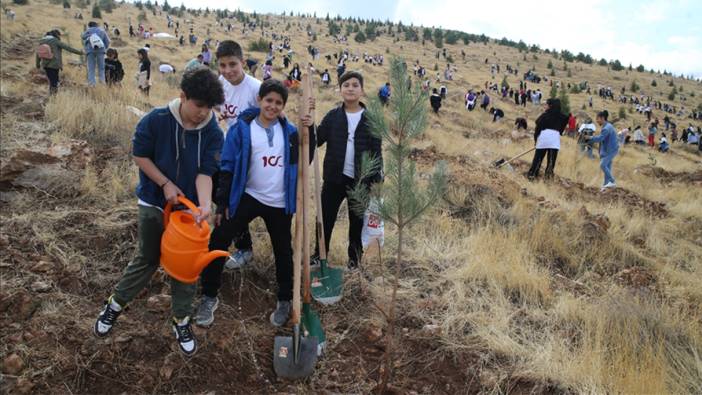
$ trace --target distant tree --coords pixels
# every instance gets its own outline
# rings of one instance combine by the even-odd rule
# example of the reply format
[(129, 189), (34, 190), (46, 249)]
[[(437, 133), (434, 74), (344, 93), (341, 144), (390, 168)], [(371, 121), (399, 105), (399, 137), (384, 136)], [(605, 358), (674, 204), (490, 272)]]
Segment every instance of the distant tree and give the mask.
[(432, 40), (432, 30), (429, 28), (424, 28), (423, 31), (423, 37), (422, 35), (423, 40)]
[(438, 48), (443, 48), (443, 44), (444, 36), (442, 29), (435, 29), (433, 33), (433, 37), (435, 46)]
[(503, 88), (509, 89), (510, 87), (510, 86), (507, 80), (507, 76), (505, 75), (502, 80), (501, 85), (502, 89)]
[(601, 66), (607, 66), (608, 64), (607, 60), (603, 58), (601, 58), (598, 63)]
[(346, 36), (350, 36), (353, 32), (353, 25), (349, 24), (346, 24), (345, 27), (345, 32)]
[(96, 18), (101, 19), (101, 11), (99, 6), (96, 2), (93, 6), (92, 11), (92, 18)]
[(552, 86), (550, 90), (549, 97), (550, 98), (557, 98), (558, 96), (558, 89), (556, 84), (555, 84), (553, 85)]
[(631, 82), (630, 89), (631, 91), (635, 93), (636, 92), (640, 89), (640, 86), (637, 84), (636, 80), (634, 80)]
[(619, 60), (614, 60), (611, 64), (611, 66), (612, 70), (616, 71), (620, 71), (624, 70), (624, 67)]
[(636, 68), (637, 72), (641, 72), (641, 73), (645, 72), (645, 67), (642, 65), (640, 65)]
[(70, 4), (69, 0), (63, 0), (63, 8), (65, 9), (69, 9), (71, 8), (71, 4)]
[(618, 113), (619, 120), (620, 119), (626, 119), (627, 115), (626, 114), (626, 108), (624, 107), (620, 107)]
[(656, 87), (657, 85), (657, 83), (655, 79), (653, 79), (651, 83), (651, 86)]
[(565, 84), (562, 83), (561, 86), (560, 92), (558, 97), (559, 97), (561, 104), (561, 112), (565, 115), (567, 115), (571, 113), (569, 98), (567, 93), (566, 90)]
[(18, 5), (25, 5), (29, 4), (29, 0), (12, 0), (13, 4)]
[(162, 9), (164, 12), (168, 12), (171, 8), (171, 7), (168, 2), (168, 0), (165, 0), (163, 4)]
[(354, 37), (354, 39), (355, 41), (361, 43), (365, 43), (367, 39), (366, 36), (363, 31), (358, 31)]
[(445, 37), (445, 42), (450, 45), (452, 45), (456, 44), (459, 38), (459, 36), (457, 32), (450, 30), (446, 32)]
[(675, 100), (675, 98), (678, 92), (676, 87), (674, 85), (673, 88), (669, 94), (668, 97), (669, 100)]
[(553, 69), (554, 66), (551, 60), (549, 60), (547, 64), (547, 69)]

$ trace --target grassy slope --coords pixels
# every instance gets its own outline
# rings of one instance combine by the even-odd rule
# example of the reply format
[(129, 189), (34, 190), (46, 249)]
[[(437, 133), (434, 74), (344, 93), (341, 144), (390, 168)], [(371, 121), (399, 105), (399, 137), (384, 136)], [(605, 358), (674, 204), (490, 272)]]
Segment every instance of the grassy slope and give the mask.
[[(532, 126), (541, 109), (500, 103), (508, 119), (495, 125), (486, 112), (464, 112), (461, 95), (469, 87), (481, 88), (491, 75), (484, 59), (545, 73), (550, 54), (537, 54), (538, 60), (499, 45), (446, 46), (459, 67), (440, 117), (431, 117), (426, 136), (415, 155), (423, 172), (437, 159), (448, 160), (452, 174), (450, 191), (438, 212), (413, 228), (402, 278), (403, 327), (396, 379), (397, 387), (422, 392), (562, 392), (689, 393), (702, 391), (702, 290), (702, 231), (699, 155), (676, 145), (668, 156), (628, 146), (615, 161), (614, 171), (622, 190), (602, 197), (597, 191), (601, 176), (596, 162), (576, 157), (574, 141), (565, 138), (556, 173), (561, 177), (552, 184), (529, 183), (520, 175), (527, 163), (517, 162), (516, 172), (491, 170), (490, 161), (528, 149), (529, 139), (514, 144), (508, 139), (514, 117), (526, 115)], [(65, 31), (64, 40), (75, 46), (83, 24), (59, 6), (33, 2), (30, 6), (16, 7), (17, 21), (2, 23), (2, 165), (18, 150), (66, 143), (70, 138), (87, 139), (95, 160), (46, 179), (40, 188), (17, 188), (2, 205), (3, 281), (2, 293), (3, 357), (18, 353), (26, 367), (16, 376), (5, 376), (11, 386), (43, 392), (122, 392), (179, 392), (272, 390), (366, 392), (374, 386), (379, 348), (377, 332), (383, 320), (372, 308), (369, 297), (383, 302), (382, 271), (373, 253), (367, 265), (377, 280), (370, 285), (353, 277), (347, 286), (347, 296), (339, 307), (322, 310), (331, 350), (310, 382), (293, 386), (276, 382), (270, 368), (271, 331), (264, 318), (272, 303), (267, 237), (261, 223), (256, 224), (257, 266), (248, 274), (226, 276), (228, 285), (215, 328), (198, 332), (204, 350), (190, 363), (173, 354), (164, 312), (140, 298), (126, 316), (114, 340), (96, 341), (87, 335), (98, 305), (133, 252), (135, 171), (126, 154), (136, 118), (124, 108), (129, 105), (144, 110), (164, 103), (178, 91), (158, 74), (148, 100), (137, 94), (131, 76), (136, 72), (136, 51), (144, 42), (125, 40), (127, 45), (118, 49), (127, 73), (123, 90), (83, 90), (84, 67), (65, 66), (66, 87), (46, 105), (46, 119), (28, 117), (29, 110), (44, 103), (45, 85), (31, 82), (33, 40), (54, 25)], [(652, 77), (659, 83), (652, 93), (664, 100), (669, 90), (664, 77), (643, 73), (612, 72), (603, 67), (572, 63), (573, 79), (558, 69), (556, 79), (612, 86), (617, 91), (635, 79), (648, 94)], [(351, 52), (402, 56), (419, 61), (434, 75), (436, 48), (383, 37), (363, 45), (350, 42)], [(289, 20), (297, 62), (307, 61), (304, 28), (309, 22), (320, 34), (316, 43), (323, 55), (343, 48), (324, 35), (324, 21), (269, 18), (280, 34)], [(168, 61), (180, 69), (199, 48), (152, 41), (152, 62)], [(240, 23), (230, 37), (212, 19), (194, 18), (199, 38), (209, 26), (214, 40), (231, 37), (245, 44), (260, 36), (259, 32), (241, 36)], [(348, 65), (364, 72), (369, 96), (386, 80), (387, 67), (375, 67), (361, 62)], [(123, 5), (103, 18), (127, 35), (127, 19), (137, 20), (137, 9)], [(346, 220), (341, 220), (330, 250), (332, 262), (344, 262)], [(674, 79), (688, 97), (687, 107), (697, 107), (702, 95), (698, 82)], [(331, 89), (318, 90), (318, 117), (334, 105), (339, 96)], [(661, 182), (660, 169), (690, 178), (697, 174), (697, 182)], [(151, 284), (150, 295), (166, 292), (168, 283), (160, 275)], [(165, 19), (148, 14), (147, 26), (166, 32)], [(620, 104), (595, 99), (595, 106), (617, 114)], [(32, 284), (48, 279), (52, 286), (49, 294), (32, 290)], [(644, 121), (638, 114), (627, 113), (628, 120), (617, 123), (619, 128)], [(574, 110), (586, 103), (587, 94), (569, 95)], [(335, 70), (323, 57), (314, 66)], [(394, 245), (393, 230), (388, 228), (388, 251)], [(36, 267), (36, 261), (51, 262), (48, 271)], [(466, 62), (460, 60), (461, 47), (467, 52)], [(78, 57), (65, 54), (65, 62)]]

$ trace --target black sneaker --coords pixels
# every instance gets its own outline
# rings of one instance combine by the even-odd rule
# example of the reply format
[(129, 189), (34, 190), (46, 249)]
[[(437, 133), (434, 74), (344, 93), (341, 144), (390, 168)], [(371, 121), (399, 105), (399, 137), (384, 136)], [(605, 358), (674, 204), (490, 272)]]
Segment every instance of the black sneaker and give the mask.
[(94, 334), (98, 337), (102, 337), (107, 336), (110, 332), (120, 314), (122, 310), (116, 310), (111, 306), (113, 299), (111, 296), (106, 302), (103, 309), (100, 313), (94, 325)]
[(172, 323), (172, 327), (176, 337), (180, 350), (184, 355), (189, 356), (194, 355), (197, 350), (197, 343), (193, 333), (192, 328), (190, 322), (190, 317), (186, 317), (186, 318), (179, 322), (174, 318)]
[(347, 266), (347, 271), (352, 272), (358, 270), (359, 268), (358, 262), (354, 260), (349, 260)]

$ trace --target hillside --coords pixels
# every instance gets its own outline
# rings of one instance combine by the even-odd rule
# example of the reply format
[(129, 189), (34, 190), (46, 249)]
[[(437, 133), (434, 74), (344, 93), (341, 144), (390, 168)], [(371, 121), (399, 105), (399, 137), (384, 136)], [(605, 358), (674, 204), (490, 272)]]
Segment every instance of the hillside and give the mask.
[[(312, 62), (318, 71), (328, 68), (336, 83), (335, 62), (324, 57), (346, 49), (362, 58), (346, 68), (364, 73), (366, 95), (373, 96), (388, 79), (389, 58), (401, 55), (410, 66), (418, 60), (432, 80), (449, 63), (456, 68), (453, 80), (431, 86), (447, 85), (449, 95), (438, 115), (431, 115), (425, 136), (412, 152), (421, 178), (441, 159), (450, 169), (449, 191), (433, 212), (410, 229), (401, 272), (397, 347), (393, 390), (409, 394), (498, 393), (702, 393), (702, 157), (696, 147), (675, 143), (667, 154), (642, 146), (626, 145), (613, 163), (618, 188), (601, 194), (600, 162), (578, 155), (576, 141), (564, 136), (553, 182), (529, 182), (525, 176), (532, 155), (516, 160), (510, 168), (494, 169), (491, 163), (533, 147), (532, 137), (513, 139), (514, 119), (526, 116), (531, 131), (543, 106), (519, 106), (490, 92), (493, 104), (505, 111), (505, 119), (495, 123), (487, 112), (465, 110), (463, 96), (468, 89), (483, 90), (486, 82), (501, 84), (508, 64), (520, 71), (505, 78), (515, 88), (528, 67), (550, 80), (528, 85), (549, 95), (551, 81), (575, 85), (587, 80), (592, 89), (593, 109), (588, 107), (588, 93), (568, 93), (572, 112), (594, 118), (597, 110), (608, 109), (617, 129), (648, 124), (632, 105), (599, 98), (596, 87), (610, 87), (617, 98), (623, 86), (628, 96), (633, 82), (651, 99), (686, 109), (685, 115), (668, 114), (680, 129), (702, 123), (688, 118), (689, 110), (702, 106), (701, 82), (634, 70), (615, 71), (601, 65), (564, 61), (544, 52), (525, 52), (495, 43), (444, 44), (450, 63), (431, 42), (409, 41), (386, 34), (365, 42), (335, 43), (323, 18), (263, 15), (264, 32), (290, 36), (295, 62), (307, 63), (307, 45), (319, 48), (321, 56)], [(331, 307), (318, 306), (328, 338), (328, 349), (309, 381), (288, 382), (277, 379), (272, 368), (273, 337), (278, 333), (267, 320), (275, 300), (271, 246), (262, 220), (252, 224), (256, 262), (244, 271), (226, 271), (217, 320), (212, 329), (196, 329), (200, 349), (193, 358), (184, 359), (174, 347), (169, 321), (170, 292), (166, 274), (160, 271), (120, 319), (111, 337), (97, 340), (90, 331), (100, 306), (134, 252), (137, 224), (135, 189), (138, 174), (129, 154), (132, 135), (140, 114), (177, 96), (178, 77), (155, 73), (149, 98), (136, 89), (137, 51), (146, 41), (128, 37), (129, 20), (137, 27), (140, 10), (124, 3), (98, 20), (120, 28), (121, 38), (113, 43), (126, 70), (122, 88), (87, 88), (81, 57), (65, 52), (60, 93), (49, 99), (45, 77), (33, 69), (36, 43), (48, 29), (60, 28), (63, 41), (75, 47), (91, 9), (63, 9), (60, 3), (31, 0), (29, 5), (1, 4), (17, 13), (14, 22), (3, 16), (0, 31), (0, 249), (1, 387), (10, 393), (369, 393), (376, 387), (384, 345), (384, 319), (375, 306), (388, 303), (387, 262), (381, 264), (377, 250), (366, 254), (363, 274), (347, 276), (343, 301)], [(242, 22), (232, 18), (232, 32), (219, 25), (214, 14), (196, 16), (188, 13), (178, 20), (184, 33), (187, 19), (200, 39), (197, 46), (180, 46), (176, 40), (149, 39), (151, 63), (168, 62), (179, 70), (198, 53), (203, 38), (238, 40), (248, 55), (263, 63), (265, 52), (248, 52), (249, 43), (261, 38), (261, 30), (242, 32)], [(346, 213), (339, 216), (329, 260), (335, 265), (346, 264)], [(340, 101), (337, 88), (323, 87), (316, 77), (317, 120)], [(165, 16), (145, 11), (144, 27), (173, 34)], [(383, 259), (396, 246), (395, 229), (388, 225)], [(363, 62), (363, 53), (384, 55), (386, 64), (378, 66)], [(281, 55), (276, 51), (274, 78), (284, 79)], [(653, 115), (663, 121), (664, 112), (655, 108)], [(671, 82), (679, 93), (670, 101)], [(296, 114), (294, 99), (285, 113)], [(501, 65), (493, 77), (491, 64)], [(308, 24), (317, 38), (306, 33)], [(81, 10), (84, 20), (73, 18)]]

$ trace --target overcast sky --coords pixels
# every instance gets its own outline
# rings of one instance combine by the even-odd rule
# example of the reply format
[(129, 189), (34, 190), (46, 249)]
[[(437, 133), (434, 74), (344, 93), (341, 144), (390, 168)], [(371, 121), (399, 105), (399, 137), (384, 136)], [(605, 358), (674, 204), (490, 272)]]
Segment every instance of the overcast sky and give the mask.
[[(185, 6), (195, 8), (225, 8), (249, 11), (280, 13), (284, 10), (288, 11), (336, 15), (399, 21), (408, 24), (442, 27), (498, 38), (506, 37), (514, 41), (523, 40), (529, 44), (537, 44), (544, 48), (567, 49), (576, 54), (581, 51), (597, 58), (618, 59), (625, 65), (644, 64), (647, 69), (653, 68), (702, 77), (702, 0), (579, 0), (489, 0), (480, 2), (465, 0), (334, 0), (296, 0), (289, 2), (266, 0), (184, 0)], [(171, 0), (173, 5), (179, 5), (179, 0)]]

